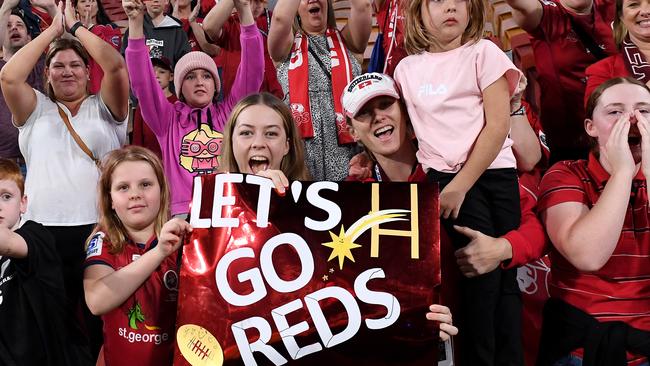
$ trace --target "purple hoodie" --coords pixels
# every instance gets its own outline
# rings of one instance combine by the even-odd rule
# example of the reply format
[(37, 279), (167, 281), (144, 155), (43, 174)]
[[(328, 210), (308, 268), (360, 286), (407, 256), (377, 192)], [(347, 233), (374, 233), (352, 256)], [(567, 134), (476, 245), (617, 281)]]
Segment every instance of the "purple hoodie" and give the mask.
[(179, 100), (173, 104), (168, 101), (158, 83), (149, 56), (149, 52), (144, 39), (130, 39), (125, 54), (126, 61), (133, 92), (139, 101), (143, 118), (156, 136), (162, 150), (164, 170), (169, 183), (171, 196), (171, 211), (173, 215), (189, 212), (193, 177), (202, 174), (212, 173), (218, 169), (219, 165), (217, 158), (221, 153), (223, 128), (235, 104), (249, 94), (258, 92), (263, 79), (264, 67), (264, 55), (262, 38), (256, 24), (241, 27), (241, 60), (231, 92), (221, 104), (212, 103), (203, 108), (193, 108)]

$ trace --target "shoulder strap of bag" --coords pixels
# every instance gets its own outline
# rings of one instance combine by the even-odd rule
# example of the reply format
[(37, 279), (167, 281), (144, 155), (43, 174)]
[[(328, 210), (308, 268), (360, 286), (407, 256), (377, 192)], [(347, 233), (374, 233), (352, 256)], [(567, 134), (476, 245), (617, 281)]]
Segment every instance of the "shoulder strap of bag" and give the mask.
[(308, 43), (308, 50), (312, 55), (315, 59), (322, 70), (327, 77), (331, 79), (331, 72), (327, 70), (326, 66), (324, 64), (312, 48), (311, 43)]
[(67, 115), (57, 103), (58, 112), (71, 135), (77, 144), (86, 155), (99, 167), (101, 162), (95, 157), (91, 151), (76, 132), (73, 128)]
[(575, 21), (572, 17), (569, 17), (571, 24), (572, 28), (577, 35), (580, 39), (583, 44), (597, 60), (601, 60), (608, 56), (604, 51), (588, 33), (578, 24)]

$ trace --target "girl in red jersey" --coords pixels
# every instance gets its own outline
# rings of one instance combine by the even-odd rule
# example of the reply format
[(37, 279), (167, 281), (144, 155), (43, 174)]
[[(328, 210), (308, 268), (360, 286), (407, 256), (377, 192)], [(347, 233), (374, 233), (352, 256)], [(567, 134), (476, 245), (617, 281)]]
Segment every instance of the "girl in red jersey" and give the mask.
[(177, 250), (181, 244), (183, 235), (192, 230), (189, 224), (179, 219), (169, 220), (169, 193), (161, 162), (152, 152), (142, 147), (130, 146), (110, 152), (104, 161), (99, 184), (99, 201), (100, 215), (99, 222), (88, 242), (85, 262), (84, 285), (86, 302), (93, 314), (102, 316), (104, 324), (104, 355), (106, 365), (166, 365), (172, 362), (178, 279), (177, 264)]
[(650, 226), (646, 177), (650, 174), (650, 89), (644, 84), (632, 78), (617, 78), (606, 81), (593, 91), (587, 104), (585, 130), (597, 142), (587, 160), (567, 161), (560, 162), (551, 167), (542, 179), (538, 207), (544, 225), (555, 249), (551, 254), (551, 280), (549, 288), (551, 296), (545, 307), (538, 365), (648, 365), (647, 357), (650, 353), (650, 270), (647, 260), (650, 255)]

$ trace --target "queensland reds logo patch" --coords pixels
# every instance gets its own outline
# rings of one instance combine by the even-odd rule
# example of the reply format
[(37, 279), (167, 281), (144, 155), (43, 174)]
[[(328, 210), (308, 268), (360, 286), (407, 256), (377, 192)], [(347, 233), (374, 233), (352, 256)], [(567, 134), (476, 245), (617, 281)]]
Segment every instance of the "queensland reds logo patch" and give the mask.
[(115, 35), (116, 36), (112, 36), (110, 42), (111, 40), (111, 45), (112, 43), (115, 47), (119, 47), (120, 45), (120, 39), (119, 37)]
[(297, 103), (292, 103), (291, 106), (291, 112), (297, 126), (300, 126), (309, 122), (310, 118), (309, 111), (307, 111), (303, 104)]
[(337, 131), (340, 133), (347, 133), (347, 124), (345, 119), (343, 115), (342, 114), (337, 112), (336, 115), (336, 119)]

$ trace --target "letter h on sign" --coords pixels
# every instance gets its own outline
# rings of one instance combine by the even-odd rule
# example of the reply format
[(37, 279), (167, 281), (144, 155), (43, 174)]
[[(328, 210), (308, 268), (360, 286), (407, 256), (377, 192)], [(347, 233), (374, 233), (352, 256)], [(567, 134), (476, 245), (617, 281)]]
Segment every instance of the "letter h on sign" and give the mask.
[[(419, 259), (419, 239), (418, 206), (418, 193), (416, 184), (410, 184), (410, 216), (411, 230), (380, 229), (378, 225), (373, 225), (371, 229), (371, 257), (379, 257), (379, 235), (385, 235), (407, 237), (411, 237), (411, 259)], [(373, 183), (371, 190), (371, 213), (379, 211), (379, 183)]]

